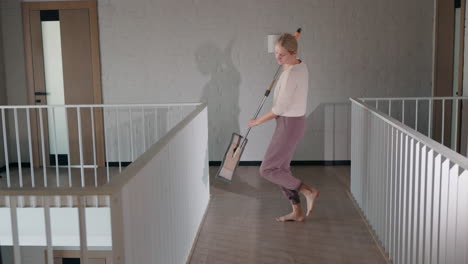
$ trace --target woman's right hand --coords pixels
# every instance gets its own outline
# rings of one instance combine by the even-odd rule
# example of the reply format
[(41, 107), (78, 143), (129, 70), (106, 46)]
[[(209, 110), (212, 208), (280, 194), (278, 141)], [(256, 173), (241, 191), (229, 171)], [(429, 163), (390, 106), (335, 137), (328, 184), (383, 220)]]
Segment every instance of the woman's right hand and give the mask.
[(258, 125), (258, 120), (256, 119), (251, 119), (249, 122), (247, 127), (250, 128), (251, 128)]

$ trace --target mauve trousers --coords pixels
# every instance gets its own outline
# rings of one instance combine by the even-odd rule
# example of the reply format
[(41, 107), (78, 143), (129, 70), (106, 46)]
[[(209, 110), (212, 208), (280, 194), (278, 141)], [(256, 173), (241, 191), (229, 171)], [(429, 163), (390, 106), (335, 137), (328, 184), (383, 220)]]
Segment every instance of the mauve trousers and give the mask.
[(276, 120), (276, 129), (268, 147), (260, 168), (260, 175), (266, 179), (280, 186), (286, 197), (290, 200), (292, 204), (299, 204), (300, 200), (298, 191), (303, 182), (293, 176), (290, 169), (290, 163), (294, 152), (298, 143), (304, 134), (305, 126), (305, 117), (289, 117), (279, 116)]

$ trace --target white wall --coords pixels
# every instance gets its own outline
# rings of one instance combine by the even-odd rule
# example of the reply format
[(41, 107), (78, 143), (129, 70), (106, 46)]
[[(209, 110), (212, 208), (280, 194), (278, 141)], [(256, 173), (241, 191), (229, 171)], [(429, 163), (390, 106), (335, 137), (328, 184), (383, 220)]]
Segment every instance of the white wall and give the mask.
[[(300, 0), (292, 2), (284, 0), (231, 1), (199, 0), (172, 1), (168, 0), (98, 0), (102, 72), (103, 96), (105, 103), (138, 102), (190, 102), (203, 100), (209, 102), (210, 160), (221, 160), (232, 132), (245, 132), (245, 126), (256, 109), (264, 91), (270, 82), (276, 66), (272, 55), (267, 53), (266, 35), (285, 31), (292, 32), (299, 26), (303, 28), (299, 55), (310, 68), (310, 86), (307, 135), (293, 159), (300, 160), (349, 160), (349, 106), (346, 98), (353, 96), (429, 96), (431, 92), (432, 62), (433, 1), (417, 0), (409, 2), (405, 0), (364, 0), (360, 1), (338, 0)], [(6, 0), (3, 5), (10, 9), (3, 20), (7, 76), (12, 76), (7, 83), (10, 104), (25, 102), (25, 87), (20, 7), (19, 0)], [(242, 160), (261, 160), (275, 125), (271, 122), (253, 130)], [(271, 98), (265, 107), (265, 112), (270, 106)]]
[[(377, 0), (355, 1), (343, 0), (321, 1), (317, 0), (292, 2), (284, 0), (232, 1), (198, 0), (194, 1), (140, 0), (130, 2), (123, 0), (99, 1), (99, 15), (103, 78), (104, 102), (123, 102), (127, 100), (134, 102), (173, 102), (203, 100), (209, 101), (210, 137), (210, 160), (221, 160), (232, 132), (245, 132), (245, 125), (256, 109), (264, 90), (270, 82), (276, 66), (272, 55), (267, 53), (266, 35), (285, 31), (292, 32), (299, 26), (304, 27), (300, 42), (300, 56), (310, 66), (310, 87), (307, 135), (294, 159), (310, 160), (349, 159), (349, 107), (342, 105), (351, 96), (429, 96), (431, 91), (433, 2), (420, 0), (409, 2), (403, 0), (391, 1)], [(273, 123), (253, 129), (243, 160), (261, 160), (272, 133)]]
[[(27, 104), (27, 96), (24, 57), (24, 52), (21, 7), (19, 0), (2, 0), (0, 4), (0, 23), (3, 42), (3, 56), (7, 103), (10, 105), (20, 105)], [(23, 162), (26, 160), (28, 151), (26, 143), (27, 134), (26, 130), (20, 130), (20, 137), (24, 143), (21, 147), (22, 157)], [(9, 143), (9, 156), (10, 162), (17, 162), (16, 147)], [(7, 117), (8, 122), (10, 141), (14, 133), (14, 129), (13, 116), (12, 114)]]

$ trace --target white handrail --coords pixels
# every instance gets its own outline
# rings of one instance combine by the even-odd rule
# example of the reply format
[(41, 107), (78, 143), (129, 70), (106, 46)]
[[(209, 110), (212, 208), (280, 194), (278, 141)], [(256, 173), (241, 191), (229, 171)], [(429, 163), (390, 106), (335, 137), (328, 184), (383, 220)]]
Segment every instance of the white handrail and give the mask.
[(465, 253), (468, 242), (468, 229), (465, 224), (468, 220), (468, 211), (466, 207), (468, 196), (468, 159), (458, 153), (411, 128), (359, 99), (351, 99), (352, 109), (351, 192), (363, 214), (371, 227), (377, 241), (387, 253), (392, 263), (466, 263)]
[(401, 131), (407, 134), (421, 142), (431, 147), (435, 151), (445, 156), (460, 165), (464, 169), (468, 170), (468, 159), (460, 154), (443, 145), (419, 132), (416, 131), (408, 126), (389, 116), (385, 114), (371, 106), (366, 104), (359, 99), (350, 98), (351, 101), (363, 108), (369, 110), (371, 114), (377, 116), (385, 122), (391, 125)]
[[(81, 187), (69, 186), (71, 187), (61, 187), (48, 188), (46, 179), (44, 179), (45, 183), (45, 187), (40, 187), (36, 186), (19, 188), (0, 189), (0, 196), (26, 196), (30, 195), (39, 196), (64, 196), (68, 195), (75, 196), (106, 195), (111, 195), (114, 193), (119, 191), (124, 182), (128, 181), (141, 166), (146, 162), (147, 157), (144, 154), (139, 157), (124, 170), (122, 172), (114, 181), (111, 181), (107, 184), (98, 187), (84, 186), (83, 183), (84, 179), (82, 178)], [(153, 145), (147, 150), (152, 150), (153, 154), (157, 153), (163, 149), (166, 144), (181, 130), (197, 116), (202, 111), (207, 107), (206, 103), (198, 103), (196, 108), (181, 120)], [(78, 118), (80, 116), (77, 111)], [(109, 166), (106, 166), (108, 171)]]
[[(87, 263), (90, 237), (87, 230), (91, 230), (87, 219), (87, 207), (110, 207), (112, 232), (112, 251), (115, 263), (133, 263), (135, 262), (122, 257), (135, 255), (136, 248), (132, 246), (138, 244), (159, 250), (155, 259), (152, 250), (146, 250), (148, 257), (158, 263), (166, 263), (165, 259), (177, 259), (177, 264), (186, 261), (190, 247), (194, 243), (197, 231), (202, 221), (209, 199), (209, 177), (207, 169), (208, 163), (208, 125), (206, 104), (198, 104), (196, 108), (187, 113), (181, 108), (168, 121), (174, 121), (169, 130), (153, 144), (151, 139), (146, 142), (147, 150), (111, 181), (107, 184), (96, 187), (95, 185), (51, 188), (34, 186), (19, 188), (0, 189), (0, 202), (1, 206), (10, 208), (14, 255), (14, 263), (21, 263), (21, 235), (18, 228), (19, 219), (16, 208), (30, 207), (43, 207), (45, 233), (46, 253), (45, 257), (48, 263), (53, 260), (53, 224), (55, 217), (51, 216), (51, 207), (58, 208), (63, 206), (76, 208), (78, 218), (80, 254), (83, 263)], [(141, 218), (141, 214), (147, 214), (150, 210), (150, 217), (146, 220), (156, 232), (149, 233), (151, 243), (140, 243), (147, 236), (122, 236), (122, 234), (138, 234), (148, 225), (135, 225)], [(76, 113), (79, 130), (81, 130), (80, 119), (84, 120), (86, 113), (78, 108)], [(170, 241), (154, 242), (161, 240), (161, 232), (168, 231), (176, 235), (170, 235)], [(163, 214), (172, 203), (181, 210), (171, 211), (167, 214)], [(138, 201), (139, 206), (132, 208), (126, 204), (134, 201)], [(171, 186), (170, 196), (165, 193), (167, 186)], [(163, 173), (164, 177), (153, 173), (159, 170)], [(185, 192), (185, 196), (177, 195), (178, 191)], [(180, 247), (170, 248), (174, 244), (181, 245)], [(182, 166), (177, 159), (184, 161)], [(133, 195), (141, 191), (141, 195)], [(182, 231), (173, 233), (176, 229)], [(194, 142), (193, 137), (198, 138)], [(153, 194), (157, 189), (157, 195)], [(133, 210), (137, 210), (135, 215)]]
[(378, 101), (383, 100), (381, 101), (406, 100), (408, 101), (413, 100), (443, 100), (460, 99), (464, 100), (468, 99), (468, 96), (451, 96), (447, 97), (379, 97), (368, 97), (370, 98), (365, 97), (361, 98), (356, 98), (362, 101)]
[(56, 105), (0, 105), (0, 109), (26, 109), (30, 108), (34, 109), (51, 108), (51, 107), (56, 108), (78, 108), (76, 107), (85, 108), (101, 108), (110, 107), (114, 108), (117, 107), (121, 108), (134, 107), (165, 107), (188, 106), (198, 106), (204, 103), (169, 103), (167, 104), (78, 104)]

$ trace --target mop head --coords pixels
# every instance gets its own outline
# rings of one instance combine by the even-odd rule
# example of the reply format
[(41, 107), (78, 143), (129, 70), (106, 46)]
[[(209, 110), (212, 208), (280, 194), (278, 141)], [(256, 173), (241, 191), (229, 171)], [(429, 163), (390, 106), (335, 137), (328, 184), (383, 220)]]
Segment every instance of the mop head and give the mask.
[(217, 177), (230, 183), (240, 160), (240, 158), (245, 147), (247, 142), (247, 140), (244, 141), (243, 146), (240, 146), (243, 138), (242, 136), (236, 133), (233, 133), (230, 143), (224, 157), (223, 161), (219, 170), (218, 169)]

